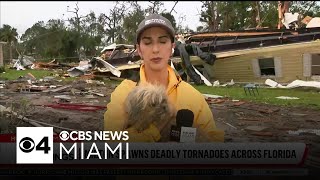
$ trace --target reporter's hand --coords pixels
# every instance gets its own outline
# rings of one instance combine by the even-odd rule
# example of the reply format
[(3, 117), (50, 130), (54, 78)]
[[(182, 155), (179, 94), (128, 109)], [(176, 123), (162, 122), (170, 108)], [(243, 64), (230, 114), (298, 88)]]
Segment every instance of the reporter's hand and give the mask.
[(170, 118), (168, 118), (164, 121), (154, 121), (153, 123), (155, 127), (157, 127), (160, 132), (165, 128), (170, 121)]

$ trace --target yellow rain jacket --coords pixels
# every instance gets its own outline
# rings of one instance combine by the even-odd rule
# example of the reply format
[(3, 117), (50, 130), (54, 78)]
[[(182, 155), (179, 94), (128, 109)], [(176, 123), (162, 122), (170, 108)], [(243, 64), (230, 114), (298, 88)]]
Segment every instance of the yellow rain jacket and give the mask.
[[(189, 84), (181, 80), (181, 78), (175, 74), (174, 70), (168, 65), (169, 79), (169, 83), (167, 89), (167, 94), (169, 99), (175, 106), (176, 110), (183, 109), (187, 109), (191, 110), (194, 114), (194, 120), (193, 127), (197, 127), (197, 134), (199, 130), (206, 136), (207, 141), (224, 142), (224, 132), (216, 128), (215, 122), (213, 118), (212, 112), (204, 98), (202, 94)], [(111, 95), (111, 102), (107, 104), (107, 110), (104, 115), (104, 129), (110, 131), (120, 131), (124, 130), (128, 131), (129, 141), (134, 142), (158, 142), (161, 138), (161, 134), (156, 126), (150, 124), (149, 128), (140, 133), (132, 128), (128, 128), (124, 127), (126, 119), (124, 104), (126, 98), (129, 93), (138, 83), (131, 80), (124, 80), (114, 91)], [(140, 69), (140, 82), (142, 83), (146, 82), (145, 72), (144, 69), (144, 65), (142, 65)]]

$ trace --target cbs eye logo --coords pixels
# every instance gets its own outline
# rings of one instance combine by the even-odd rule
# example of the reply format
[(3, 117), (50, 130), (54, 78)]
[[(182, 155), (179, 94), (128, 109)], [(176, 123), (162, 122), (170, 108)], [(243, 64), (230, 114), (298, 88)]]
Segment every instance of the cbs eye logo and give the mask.
[(29, 137), (25, 137), (20, 140), (19, 145), (20, 150), (25, 153), (29, 153), (33, 151), (34, 149), (34, 148), (38, 151), (44, 151), (45, 154), (48, 154), (49, 150), (51, 149), (48, 144), (49, 144), (49, 142), (48, 137), (43, 137), (43, 138), (35, 147), (35, 143), (33, 139)]
[(17, 127), (16, 142), (16, 163), (19, 164), (53, 164), (53, 127)]
[(64, 131), (60, 132), (59, 136), (62, 141), (65, 141), (69, 139), (69, 133), (67, 131)]

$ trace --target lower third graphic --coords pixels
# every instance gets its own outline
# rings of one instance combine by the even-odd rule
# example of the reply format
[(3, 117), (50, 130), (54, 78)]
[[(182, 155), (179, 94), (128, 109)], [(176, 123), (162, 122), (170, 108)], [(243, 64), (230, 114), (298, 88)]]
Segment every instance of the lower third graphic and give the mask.
[(16, 142), (16, 163), (19, 164), (53, 164), (53, 127), (17, 127)]

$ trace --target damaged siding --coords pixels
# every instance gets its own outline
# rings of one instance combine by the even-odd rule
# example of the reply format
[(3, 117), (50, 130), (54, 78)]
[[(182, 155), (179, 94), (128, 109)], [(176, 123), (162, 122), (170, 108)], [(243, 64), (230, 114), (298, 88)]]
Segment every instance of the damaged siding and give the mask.
[(279, 47), (262, 48), (258, 49), (248, 50), (248, 53), (243, 55), (232, 57), (220, 59), (217, 60), (213, 68), (214, 76), (214, 80), (218, 80), (224, 82), (230, 81), (232, 79), (237, 82), (255, 82), (264, 83), (267, 77), (262, 77), (261, 74), (258, 61), (259, 58), (268, 57), (274, 57), (275, 75), (272, 79), (276, 80), (278, 82), (282, 82), (287, 83), (297, 79), (306, 80), (310, 80), (306, 76), (304, 63), (306, 63), (303, 56), (307, 53), (320, 53), (320, 42), (313, 42), (311, 43), (302, 43), (296, 44), (286, 45)]

